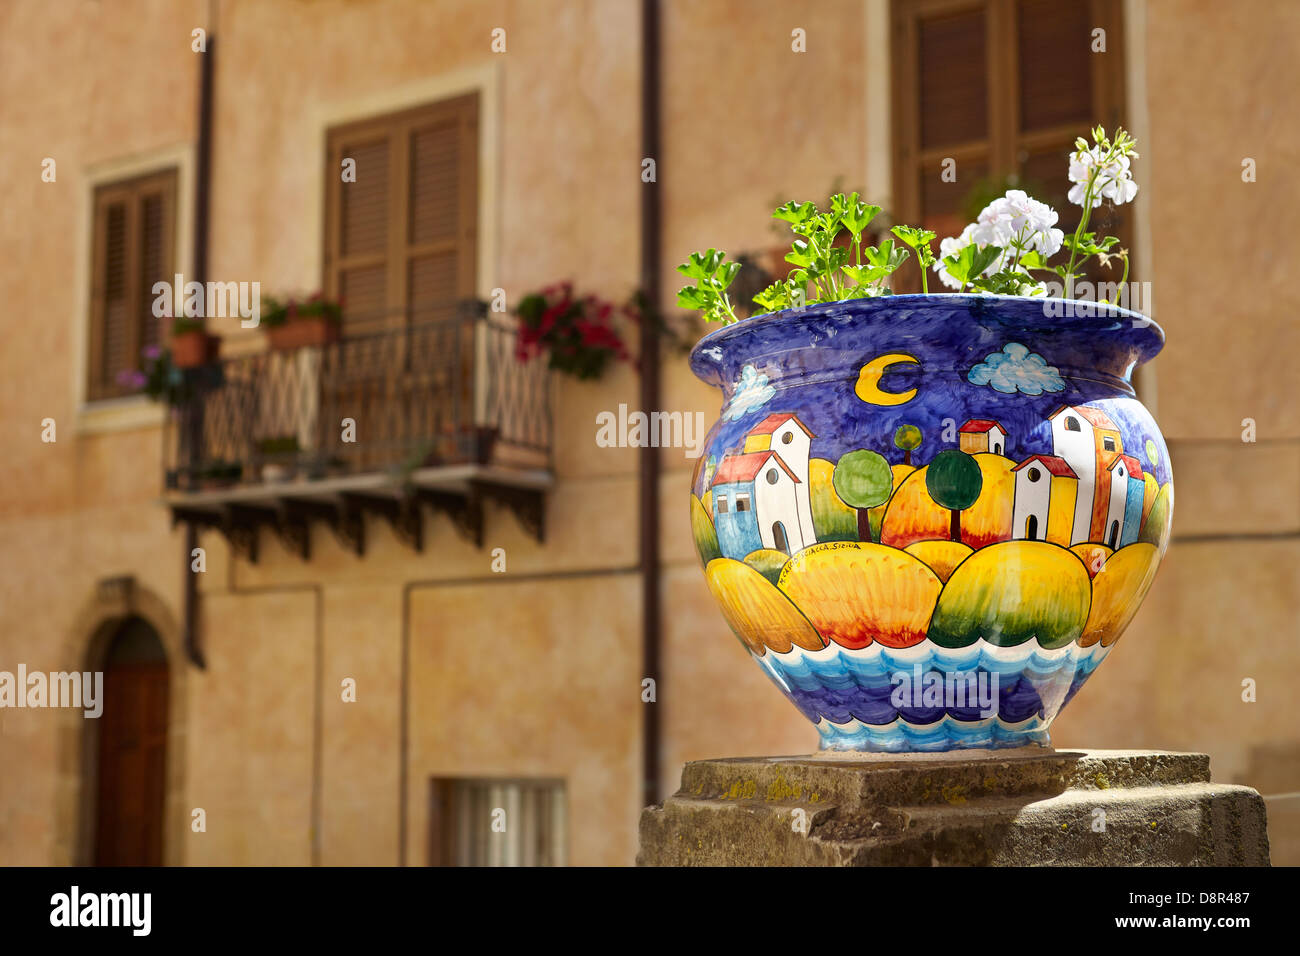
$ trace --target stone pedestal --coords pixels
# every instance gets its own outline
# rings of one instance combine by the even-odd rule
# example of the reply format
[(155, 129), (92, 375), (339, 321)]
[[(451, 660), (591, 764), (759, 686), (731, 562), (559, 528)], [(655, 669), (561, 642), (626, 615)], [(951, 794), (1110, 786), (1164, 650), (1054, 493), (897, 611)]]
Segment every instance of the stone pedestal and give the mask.
[(714, 759), (686, 764), (679, 790), (660, 807), (646, 808), (641, 816), (639, 865), (881, 865), (1194, 865), (1267, 866), (1269, 857), (1264, 801), (1254, 789), (1211, 782), (1207, 755), (1151, 751), (1060, 751), (1027, 747), (1019, 750), (961, 751), (938, 754), (820, 754), (812, 756)]

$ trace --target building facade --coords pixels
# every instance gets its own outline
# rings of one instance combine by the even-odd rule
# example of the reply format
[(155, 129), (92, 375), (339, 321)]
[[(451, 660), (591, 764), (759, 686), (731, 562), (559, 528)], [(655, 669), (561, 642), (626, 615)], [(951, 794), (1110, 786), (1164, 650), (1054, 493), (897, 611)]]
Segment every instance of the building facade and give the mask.
[[(1168, 439), (1179, 491), (1172, 546), (1155, 586), (1118, 652), (1052, 729), (1057, 745), (1209, 751), (1217, 779), (1255, 785), (1268, 799), (1275, 860), (1300, 860), (1300, 755), (1294, 682), (1300, 681), (1300, 409), (1286, 390), (1300, 345), (1295, 284), (1297, 193), (1287, 173), (1300, 133), (1272, 98), (1300, 87), (1300, 6), (1280, 0), (1241, 13), (1207, 0), (1108, 0), (1062, 5), (1022, 0), (840, 0), (812, 5), (664, 0), (661, 15), (661, 155), (646, 157), (641, 140), (641, 5), (633, 0), (48, 2), (16, 0), (0, 8), (0, 166), (6, 183), (0, 395), (6, 452), (0, 470), (0, 671), (103, 672), (112, 725), (68, 709), (0, 709), (0, 863), (350, 864), (503, 863), (631, 864), (651, 745), (661, 797), (689, 758), (810, 751), (816, 738), (732, 639), (703, 582), (682, 502), (694, 463), (681, 448), (660, 449), (659, 628), (646, 633), (637, 448), (597, 445), (596, 415), (639, 400), (638, 370), (619, 362), (596, 382), (536, 374), (509, 355), (509, 313), (463, 314), (464, 301), (508, 302), (560, 280), (620, 301), (642, 282), (640, 216), (648, 158), (656, 161), (664, 301), (671, 304), (677, 262), (708, 246), (768, 256), (770, 211), (780, 198), (820, 198), (836, 184), (948, 236), (962, 228), (966, 196), (988, 176), (1065, 184), (1064, 150), (1089, 124), (1122, 122), (1140, 141), (1139, 198), (1119, 223), (1169, 345), (1137, 385)], [(197, 280), (344, 301), (340, 340), (281, 351), (231, 313), (205, 317), (224, 371), (173, 418), (121, 373), (177, 334), (149, 308), (154, 277)], [(1062, 411), (1055, 452), (1078, 477), (1071, 544), (1111, 515), (1113, 451), (1095, 422)], [(665, 348), (658, 389), (663, 409), (715, 417), (719, 398)], [(477, 828), (498, 807), (529, 837), (491, 842)], [(1219, 282), (1189, 242), (1213, 222)], [(781, 527), (791, 548), (812, 524), (798, 497)], [(764, 453), (806, 480), (772, 436)], [(645, 640), (658, 647), (659, 673), (645, 674)], [(668, 308), (685, 336), (703, 330)]]

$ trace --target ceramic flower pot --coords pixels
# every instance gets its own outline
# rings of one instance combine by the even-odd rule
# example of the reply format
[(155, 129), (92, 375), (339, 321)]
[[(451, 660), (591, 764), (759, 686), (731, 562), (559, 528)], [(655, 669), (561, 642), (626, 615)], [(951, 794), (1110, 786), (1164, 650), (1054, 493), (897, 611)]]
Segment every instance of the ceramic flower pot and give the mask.
[(1137, 313), (1085, 302), (968, 295), (908, 295), (820, 305), (739, 322), (706, 336), (692, 351), (692, 370), (725, 393), (721, 419), (713, 426), (694, 472), (690, 519), (708, 584), (727, 622), (771, 679), (817, 727), (823, 749), (903, 751), (1048, 745), (1048, 726), (1116, 643), (1148, 591), (1168, 542), (1173, 502), (1171, 472), (1162, 435), (1130, 387), (1130, 373), (1163, 347), (1161, 328)]
[(291, 350), (303, 347), (325, 345), (338, 341), (340, 332), (338, 323), (320, 316), (311, 316), (292, 319), (278, 326), (269, 326), (266, 330), (270, 346), (273, 350), (282, 351)]
[(173, 335), (170, 342), (173, 366), (185, 369), (200, 367), (216, 360), (219, 346), (219, 339), (201, 330), (193, 330)]

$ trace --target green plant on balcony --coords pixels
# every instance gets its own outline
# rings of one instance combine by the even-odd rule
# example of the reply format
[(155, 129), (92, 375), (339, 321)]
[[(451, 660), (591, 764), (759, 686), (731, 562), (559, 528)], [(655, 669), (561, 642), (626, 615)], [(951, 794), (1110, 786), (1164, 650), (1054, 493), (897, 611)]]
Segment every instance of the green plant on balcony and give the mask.
[(117, 375), (117, 383), (128, 390), (141, 392), (152, 400), (164, 403), (175, 410), (193, 399), (197, 386), (219, 381), (220, 369), (216, 365), (205, 368), (194, 366), (177, 365), (173, 350), (156, 345), (145, 346), (141, 353), (142, 362), (139, 368), (124, 370)]
[(296, 435), (282, 435), (262, 438), (258, 441), (256, 447), (262, 461), (261, 470), (262, 480), (268, 482), (289, 480), (297, 471), (297, 458), (302, 449)]
[(268, 296), (261, 305), (260, 324), (266, 331), (271, 349), (286, 350), (305, 346), (326, 344), (338, 340), (342, 318), (342, 303), (326, 299), (319, 290), (305, 299), (290, 297), (283, 300)]

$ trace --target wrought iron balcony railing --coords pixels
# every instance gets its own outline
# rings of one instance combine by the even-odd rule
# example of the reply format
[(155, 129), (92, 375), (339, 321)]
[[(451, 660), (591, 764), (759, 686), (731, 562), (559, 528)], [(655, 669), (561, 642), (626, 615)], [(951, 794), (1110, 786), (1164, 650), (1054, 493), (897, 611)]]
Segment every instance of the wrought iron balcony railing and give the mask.
[[(282, 351), (272, 350), (226, 359), (191, 375), (190, 397), (176, 409), (167, 442), (165, 483), (172, 495), (289, 484), (296, 488), (334, 478), (385, 473), (397, 480), (423, 469), (457, 465), (493, 466), (498, 469), (549, 469), (552, 432), (548, 374), (543, 361), (521, 363), (515, 358), (516, 330), (509, 320), (462, 310), (458, 317), (429, 322), (405, 313), (398, 328)], [(446, 308), (423, 315), (448, 315)]]

